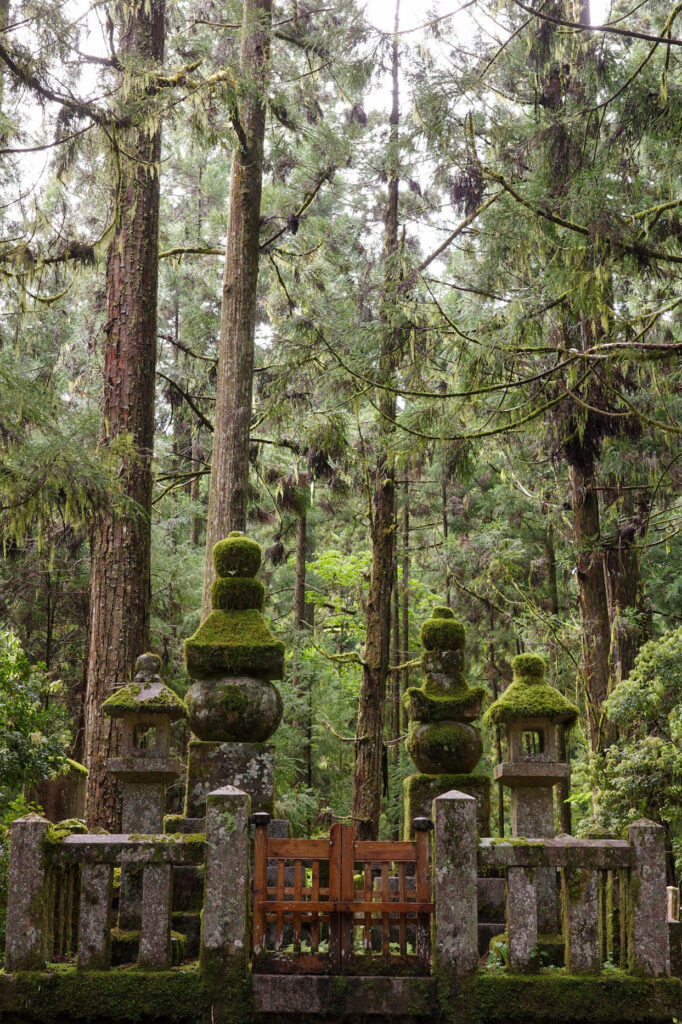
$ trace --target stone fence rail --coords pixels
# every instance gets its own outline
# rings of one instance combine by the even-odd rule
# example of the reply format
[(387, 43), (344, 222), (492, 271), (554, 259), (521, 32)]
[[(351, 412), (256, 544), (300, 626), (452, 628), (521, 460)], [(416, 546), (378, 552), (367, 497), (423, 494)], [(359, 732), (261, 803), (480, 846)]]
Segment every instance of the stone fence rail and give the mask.
[(506, 929), (508, 968), (524, 972), (538, 965), (538, 905), (548, 887), (556, 889), (558, 870), (561, 887), (561, 932), (563, 936), (565, 966), (570, 973), (598, 973), (614, 949), (613, 925), (617, 921), (619, 934), (616, 941), (621, 966), (645, 976), (656, 977), (670, 975), (670, 949), (663, 828), (647, 820), (630, 825), (627, 840), (579, 840), (567, 835), (545, 840), (512, 840), (476, 839), (476, 800), (454, 790), (435, 799), (435, 847), (434, 851), (435, 921), (434, 959), (440, 972), (453, 978), (469, 973), (477, 967), (477, 874), (483, 869), (501, 869), (506, 875)]
[[(571, 974), (599, 973), (615, 946), (621, 967), (645, 977), (670, 976), (669, 918), (663, 829), (647, 820), (630, 825), (627, 840), (579, 840), (567, 835), (545, 840), (478, 840), (475, 799), (453, 790), (434, 801), (432, 959), (435, 976), (455, 983), (478, 969), (478, 876), (493, 871), (506, 877), (506, 940), (509, 971), (524, 972), (539, 966), (538, 908), (549, 878), (556, 892), (558, 878), (561, 890), (561, 927), (566, 967)], [(55, 904), (55, 878), (61, 873), (79, 893), (76, 928), (78, 966), (84, 969), (107, 969), (110, 965), (114, 866), (136, 865), (143, 875), (138, 964), (160, 970), (171, 965), (172, 868), (204, 866), (203, 921), (199, 962), (203, 977), (223, 978), (236, 969), (248, 972), (251, 954), (249, 797), (235, 788), (225, 787), (207, 795), (205, 833), (194, 835), (57, 835), (45, 819), (33, 813), (12, 823), (6, 950), (7, 972), (43, 970), (51, 955), (52, 927), (46, 907)]]

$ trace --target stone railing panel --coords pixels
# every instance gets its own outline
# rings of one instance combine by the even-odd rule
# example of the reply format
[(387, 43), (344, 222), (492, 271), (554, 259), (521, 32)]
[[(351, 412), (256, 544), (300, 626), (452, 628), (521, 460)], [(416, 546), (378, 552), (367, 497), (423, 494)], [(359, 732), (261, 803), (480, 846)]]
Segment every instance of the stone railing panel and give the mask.
[(81, 967), (96, 970), (107, 969), (110, 965), (112, 889), (113, 877), (113, 867), (109, 864), (84, 864), (81, 873), (81, 890), (79, 924), (79, 939), (78, 962)]

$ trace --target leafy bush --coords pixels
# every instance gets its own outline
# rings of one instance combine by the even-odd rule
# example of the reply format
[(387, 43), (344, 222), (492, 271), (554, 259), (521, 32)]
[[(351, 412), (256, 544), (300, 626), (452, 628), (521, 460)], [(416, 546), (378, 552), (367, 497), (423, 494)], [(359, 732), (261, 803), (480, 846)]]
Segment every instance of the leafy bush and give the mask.
[(0, 814), (20, 788), (39, 779), (49, 777), (65, 765), (69, 738), (66, 713), (59, 701), (61, 682), (48, 680), (43, 664), (31, 666), (16, 636), (8, 631), (0, 631)]
[(679, 865), (682, 858), (682, 626), (680, 628), (644, 645), (637, 658), (631, 674), (616, 687), (606, 703), (607, 713), (619, 730), (620, 742), (607, 752), (599, 773), (599, 783), (609, 798), (603, 802), (609, 825), (620, 827), (641, 817), (648, 817), (665, 825), (668, 829)]

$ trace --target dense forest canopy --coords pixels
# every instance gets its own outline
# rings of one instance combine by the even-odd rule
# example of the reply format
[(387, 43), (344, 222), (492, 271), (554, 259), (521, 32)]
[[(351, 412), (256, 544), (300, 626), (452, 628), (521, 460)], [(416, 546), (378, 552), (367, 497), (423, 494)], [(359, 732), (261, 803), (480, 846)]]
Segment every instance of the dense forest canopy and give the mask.
[[(468, 678), (495, 698), (511, 679), (511, 659), (524, 651), (544, 655), (552, 682), (582, 710), (570, 740), (572, 796), (559, 810), (567, 830), (616, 829), (645, 814), (668, 827), (671, 876), (682, 853), (679, 653), (682, 615), (681, 302), (682, 6), (618, 0), (597, 11), (585, 0), (481, 0), (427, 11), (336, 0), (320, 5), (291, 0), (109, 0), (92, 4), (7, 0), (0, 6), (0, 735), (0, 811), (8, 821), (37, 779), (61, 770), (68, 756), (87, 763), (89, 823), (112, 826), (121, 810), (104, 764), (119, 742), (115, 720), (100, 718), (100, 702), (148, 647), (162, 655), (164, 679), (181, 695), (189, 687), (181, 647), (210, 606), (211, 548), (233, 528), (263, 544), (268, 617), (287, 645), (283, 724), (276, 735), (278, 812), (301, 834), (323, 832), (333, 820), (352, 820), (360, 836), (400, 834), (403, 779), (410, 771), (402, 693), (419, 678), (419, 627), (434, 605), (448, 605), (465, 625)], [(500, 737), (491, 725), (485, 737), (483, 771), (500, 759)], [(508, 809), (500, 795), (494, 827), (508, 828)], [(189, 737), (180, 727), (173, 741), (182, 752)]]

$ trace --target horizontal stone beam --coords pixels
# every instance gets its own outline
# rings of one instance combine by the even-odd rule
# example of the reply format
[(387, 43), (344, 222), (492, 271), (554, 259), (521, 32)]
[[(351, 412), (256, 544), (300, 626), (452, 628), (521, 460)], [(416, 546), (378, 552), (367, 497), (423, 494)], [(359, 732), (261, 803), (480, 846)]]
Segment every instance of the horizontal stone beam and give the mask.
[(538, 840), (516, 840), (504, 841), (485, 838), (480, 840), (478, 846), (478, 862), (480, 867), (559, 867), (605, 869), (629, 868), (631, 861), (630, 843), (622, 840), (582, 840), (557, 838)]
[(203, 834), (190, 835), (174, 834), (164, 834), (156, 836), (131, 834), (98, 834), (72, 835), (51, 843), (48, 832), (44, 845), (47, 862), (53, 864), (118, 864), (124, 857), (126, 864), (169, 864), (187, 866), (198, 866), (204, 862), (205, 838)]

